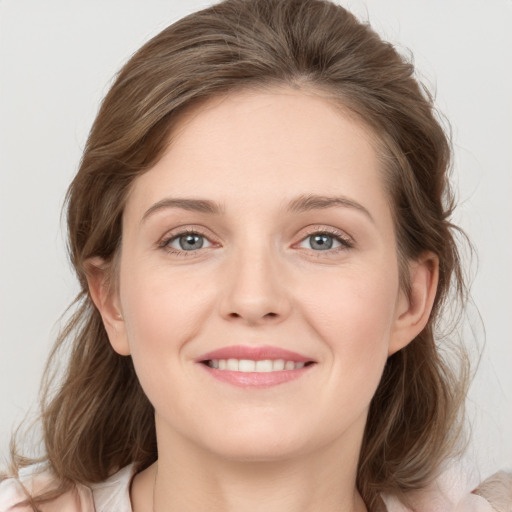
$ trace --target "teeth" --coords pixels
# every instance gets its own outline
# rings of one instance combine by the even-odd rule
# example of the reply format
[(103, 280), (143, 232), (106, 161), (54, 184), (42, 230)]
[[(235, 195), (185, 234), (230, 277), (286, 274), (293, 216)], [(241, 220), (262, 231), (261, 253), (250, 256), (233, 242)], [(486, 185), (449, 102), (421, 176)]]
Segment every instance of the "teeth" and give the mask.
[[(238, 368), (235, 369), (242, 372), (252, 372), (256, 371), (257, 364), (255, 361), (249, 360), (239, 360), (238, 363)], [(262, 371), (260, 370), (258, 369), (258, 371)]]
[(228, 370), (235, 371), (239, 371), (239, 361), (236, 359), (228, 359), (226, 363), (226, 369)]
[(258, 360), (260, 361), (256, 361), (256, 367), (255, 371), (258, 372), (271, 372), (273, 369), (273, 364), (271, 360)]
[(286, 361), (282, 359), (272, 360), (256, 360), (238, 359), (229, 358), (231, 359), (210, 360), (207, 363), (209, 367), (221, 370), (225, 370), (243, 372), (267, 372), (299, 369), (304, 367), (306, 363), (302, 362)]
[(285, 362), (283, 359), (273, 360), (273, 365), (272, 370), (275, 371), (281, 371), (285, 369)]

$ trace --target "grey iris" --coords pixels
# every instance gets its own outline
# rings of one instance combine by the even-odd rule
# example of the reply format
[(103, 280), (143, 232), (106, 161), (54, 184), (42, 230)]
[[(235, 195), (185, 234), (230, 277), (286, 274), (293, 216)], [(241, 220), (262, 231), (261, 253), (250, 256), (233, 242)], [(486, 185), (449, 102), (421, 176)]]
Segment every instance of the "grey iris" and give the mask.
[(333, 244), (333, 239), (331, 236), (324, 234), (317, 234), (311, 236), (311, 247), (314, 249), (326, 250), (331, 248)]
[(187, 234), (179, 237), (179, 243), (180, 247), (184, 250), (188, 250), (199, 249), (203, 246), (203, 238), (201, 235), (193, 234)]

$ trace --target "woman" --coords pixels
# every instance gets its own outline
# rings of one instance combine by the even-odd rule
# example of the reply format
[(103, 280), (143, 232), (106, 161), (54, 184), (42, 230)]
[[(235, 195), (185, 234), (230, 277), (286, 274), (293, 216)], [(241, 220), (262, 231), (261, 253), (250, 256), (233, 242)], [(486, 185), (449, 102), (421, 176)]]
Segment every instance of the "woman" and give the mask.
[(506, 506), (493, 487), (506, 494), (506, 475), (472, 488), (438, 489), (438, 477), (458, 448), (467, 377), (464, 357), (455, 371), (440, 357), (434, 330), (451, 291), (462, 303), (466, 294), (450, 217), (454, 205), (447, 180), (450, 157), (449, 142), (434, 115), (432, 103), (412, 77), (413, 68), (371, 30), (339, 6), (317, 1), (230, 0), (185, 18), (162, 32), (137, 52), (123, 68), (101, 106), (68, 197), (68, 225), (71, 256), (82, 290), (77, 311), (59, 340), (53, 358), (66, 341), (73, 345), (67, 372), (59, 388), (46, 392), (42, 414), (47, 462), (2, 483), (0, 503), (7, 510), (16, 505), (52, 510), (282, 510), (423, 510), (467, 506), (487, 510)]

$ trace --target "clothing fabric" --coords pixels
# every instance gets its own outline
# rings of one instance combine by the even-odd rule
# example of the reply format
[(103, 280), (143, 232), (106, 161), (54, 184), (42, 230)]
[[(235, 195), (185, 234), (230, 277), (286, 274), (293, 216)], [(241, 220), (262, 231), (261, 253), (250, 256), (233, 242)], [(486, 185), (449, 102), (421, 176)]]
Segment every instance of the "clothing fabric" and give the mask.
[[(429, 488), (419, 491), (414, 491), (407, 494), (409, 508), (394, 497), (384, 495), (382, 498), (388, 512), (512, 512), (512, 473), (499, 472), (478, 485), (478, 474), (475, 470), (469, 471), (464, 466), (450, 466)], [(134, 465), (128, 465), (105, 481), (88, 486), (77, 485), (76, 490), (68, 492), (44, 506), (44, 512), (132, 512), (130, 496), (130, 487), (134, 472)], [(52, 486), (52, 477), (50, 472), (41, 470), (41, 466), (31, 466), (20, 471), (19, 478), (10, 478), (0, 482), (0, 512), (32, 512), (31, 506), (14, 508), (16, 504), (26, 499), (26, 493), (37, 494)]]
[[(43, 511), (54, 512), (132, 512), (130, 496), (130, 488), (131, 480), (134, 475), (134, 465), (128, 465), (103, 482), (88, 486), (77, 484), (76, 490), (68, 492), (46, 505)], [(0, 512), (32, 512), (32, 506), (14, 508), (16, 504), (25, 500), (28, 495), (38, 494), (47, 489), (51, 488), (52, 482), (51, 472), (45, 471), (41, 472), (41, 468), (37, 466), (30, 466), (20, 471), (19, 479), (11, 478), (0, 482)]]

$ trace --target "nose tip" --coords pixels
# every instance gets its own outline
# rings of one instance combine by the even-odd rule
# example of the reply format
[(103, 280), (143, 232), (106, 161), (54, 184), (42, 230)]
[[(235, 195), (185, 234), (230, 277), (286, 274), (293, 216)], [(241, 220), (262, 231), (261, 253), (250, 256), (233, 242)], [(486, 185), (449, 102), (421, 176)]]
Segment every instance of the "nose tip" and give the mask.
[(267, 257), (239, 259), (226, 270), (227, 274), (224, 283), (224, 291), (221, 303), (222, 316), (229, 320), (244, 321), (252, 325), (273, 323), (283, 320), (290, 312), (290, 302), (285, 281), (283, 270), (279, 268), (275, 259), (268, 255)]
[(226, 317), (233, 320), (240, 320), (252, 325), (272, 323), (278, 321), (286, 316), (288, 309), (282, 301), (276, 300), (277, 296), (267, 297), (255, 294), (243, 297), (237, 296), (238, 297), (231, 296), (231, 300), (226, 304), (224, 309)]

